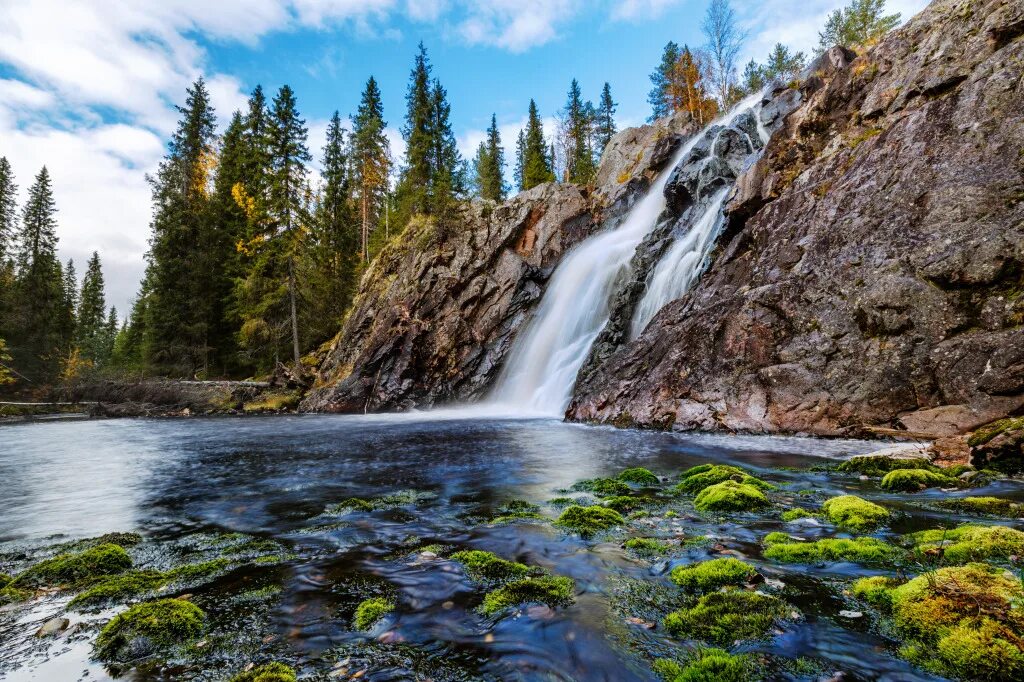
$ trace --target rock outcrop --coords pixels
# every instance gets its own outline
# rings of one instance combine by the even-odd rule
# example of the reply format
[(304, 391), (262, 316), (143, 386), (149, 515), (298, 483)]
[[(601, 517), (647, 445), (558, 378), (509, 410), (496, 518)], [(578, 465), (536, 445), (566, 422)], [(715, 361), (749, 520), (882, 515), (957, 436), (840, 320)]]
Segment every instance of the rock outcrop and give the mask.
[(417, 218), (380, 253), (362, 280), (358, 294), (340, 332), (325, 351), (315, 385), (301, 405), (307, 411), (359, 412), (404, 409), (477, 399), (486, 392), (517, 331), (530, 316), (553, 269), (567, 250), (596, 230), (613, 228), (669, 161), (683, 139), (696, 130), (685, 115), (619, 133), (607, 146), (592, 190), (566, 184), (544, 184), (502, 203), (474, 202), (446, 225)]
[(618, 348), (578, 381), (569, 418), (660, 428), (854, 434), (876, 425), (940, 437), (962, 432), (1024, 409), (1024, 3), (1006, 0), (936, 0), (922, 13), (859, 57), (839, 48), (824, 55), (801, 86), (762, 111), (762, 119), (777, 128), (760, 160), (740, 176), (727, 210), (728, 222), (709, 270), (688, 294), (663, 308), (638, 339)]

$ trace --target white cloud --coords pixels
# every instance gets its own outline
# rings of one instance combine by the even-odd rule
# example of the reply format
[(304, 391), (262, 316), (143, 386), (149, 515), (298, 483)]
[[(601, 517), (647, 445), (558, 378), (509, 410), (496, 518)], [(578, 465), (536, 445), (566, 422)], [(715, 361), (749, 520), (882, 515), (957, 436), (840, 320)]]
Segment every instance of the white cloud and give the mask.
[(620, 0), (613, 3), (611, 10), (611, 19), (616, 20), (622, 20), (631, 21), (656, 18), (666, 9), (681, 2), (681, 0)]
[(515, 52), (521, 52), (535, 46), (544, 44), (556, 38), (558, 26), (574, 16), (582, 6), (578, 0), (491, 0), (465, 3), (466, 16), (456, 24), (457, 33), (469, 44), (493, 45)]

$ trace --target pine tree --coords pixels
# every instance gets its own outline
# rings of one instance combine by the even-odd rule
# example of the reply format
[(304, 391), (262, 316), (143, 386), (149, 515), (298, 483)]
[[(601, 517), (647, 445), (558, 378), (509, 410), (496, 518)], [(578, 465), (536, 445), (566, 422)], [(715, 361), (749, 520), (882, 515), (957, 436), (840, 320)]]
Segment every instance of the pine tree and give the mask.
[(591, 144), (591, 134), (592, 118), (588, 109), (589, 103), (584, 103), (578, 81), (573, 79), (570, 86), (565, 112), (566, 128), (566, 177), (568, 182), (585, 185), (591, 181), (596, 171)]
[(652, 122), (657, 119), (674, 113), (668, 95), (668, 89), (673, 77), (673, 72), (681, 54), (678, 45), (670, 40), (664, 47), (660, 64), (650, 77), (653, 86), (648, 95), (648, 102), (652, 108), (652, 112), (648, 120)]
[(487, 131), (487, 140), (481, 143), (475, 164), (478, 191), (482, 199), (496, 201), (502, 201), (506, 195), (506, 187), (503, 176), (505, 163), (503, 150), (500, 139), (500, 133), (497, 126), (496, 115), (492, 114), (491, 124)]
[(521, 191), (525, 190), (524, 181), (526, 138), (525, 130), (520, 130), (517, 136), (516, 147), (514, 172), (514, 180), (517, 191)]
[(784, 44), (777, 43), (770, 54), (765, 65), (764, 70), (766, 81), (778, 78), (787, 81), (797, 78), (805, 67), (806, 59), (803, 52), (792, 53)]
[(375, 80), (371, 75), (364, 89), (356, 115), (352, 117), (353, 127), (351, 138), (351, 148), (352, 180), (360, 218), (360, 254), (363, 264), (369, 260), (369, 244), (372, 228), (378, 221), (381, 205), (386, 199), (391, 163), (390, 145), (385, 133), (386, 123), (383, 118), (383, 109), (380, 92)]
[(766, 84), (766, 79), (765, 68), (752, 59), (745, 67), (744, 71), (741, 78), (743, 89), (748, 93), (753, 93), (762, 90)]
[(111, 307), (107, 318), (103, 335), (103, 343), (101, 352), (101, 356), (99, 360), (101, 364), (109, 366), (113, 357), (114, 346), (119, 329), (118, 315), (115, 307)]
[(600, 101), (598, 107), (595, 128), (596, 153), (599, 159), (606, 146), (617, 131), (614, 116), (618, 105), (613, 101), (609, 83), (606, 82), (603, 87)]
[(57, 323), (59, 330), (61, 353), (64, 358), (68, 358), (77, 346), (77, 339), (76, 335), (79, 300), (78, 282), (75, 267), (72, 259), (68, 259), (62, 273), (61, 302)]
[(103, 274), (98, 253), (94, 251), (88, 263), (82, 285), (78, 308), (76, 332), (76, 344), (82, 358), (96, 365), (102, 364), (105, 359), (107, 342), (106, 337), (106, 309)]
[(833, 11), (828, 17), (825, 28), (819, 34), (819, 44), (816, 51), (820, 53), (836, 45), (840, 45), (855, 48), (869, 46), (901, 23), (901, 14), (885, 15), (886, 0), (851, 0), (850, 4), (840, 10)]
[(431, 117), (432, 121), (430, 130), (432, 147), (430, 195), (430, 213), (445, 217), (453, 202), (464, 193), (466, 181), (464, 165), (458, 150), (457, 143), (450, 121), (450, 105), (447, 100), (447, 93), (438, 80), (434, 78), (431, 91)]
[(0, 268), (12, 253), (17, 227), (17, 210), (16, 197), (18, 188), (14, 181), (13, 171), (6, 157), (0, 157)]
[(400, 186), (400, 193), (403, 212), (410, 214), (431, 212), (430, 191), (435, 174), (433, 170), (436, 159), (436, 123), (434, 109), (434, 94), (431, 84), (431, 68), (425, 47), (421, 41), (414, 63), (406, 96), (407, 111), (402, 132), (406, 145), (406, 156)]
[(154, 212), (147, 273), (150, 285), (146, 307), (145, 339), (143, 353), (147, 363), (162, 372), (178, 376), (192, 376), (207, 369), (209, 362), (209, 338), (215, 309), (211, 292), (216, 290), (213, 273), (219, 267), (209, 249), (211, 243), (210, 176), (215, 160), (214, 147), (214, 113), (204, 81), (201, 77), (188, 89), (185, 105), (178, 108), (181, 118), (168, 146), (168, 152), (151, 182), (153, 189)]
[(527, 190), (541, 184), (555, 180), (553, 168), (554, 156), (553, 146), (550, 150), (544, 136), (543, 126), (535, 101), (531, 99), (529, 107), (523, 158), (523, 176), (522, 189)]

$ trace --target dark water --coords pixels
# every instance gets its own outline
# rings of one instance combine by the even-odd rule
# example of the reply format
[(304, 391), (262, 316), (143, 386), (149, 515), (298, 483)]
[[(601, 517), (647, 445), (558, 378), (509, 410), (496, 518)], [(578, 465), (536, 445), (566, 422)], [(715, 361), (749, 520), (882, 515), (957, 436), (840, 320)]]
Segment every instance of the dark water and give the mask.
[[(283, 563), (237, 571), (196, 594), (212, 603), (241, 584), (280, 588), (261, 624), (274, 657), (284, 657), (312, 679), (344, 664), (345, 652), (355, 652), (368, 680), (487, 678), (535, 680), (651, 680), (650, 659), (692, 646), (630, 621), (621, 598), (623, 582), (638, 578), (669, 592), (671, 566), (721, 555), (723, 548), (756, 564), (767, 578), (783, 580), (804, 617), (769, 641), (744, 644), (736, 650), (765, 652), (789, 659), (811, 656), (855, 679), (932, 680), (890, 654), (886, 642), (863, 622), (840, 618), (842, 580), (872, 572), (846, 563), (820, 568), (778, 566), (762, 561), (758, 542), (767, 531), (786, 530), (810, 537), (835, 534), (830, 527), (782, 525), (777, 513), (707, 520), (693, 515), (630, 528), (627, 535), (708, 535), (717, 539), (717, 547), (700, 546), (651, 564), (628, 556), (620, 546), (626, 534), (591, 542), (541, 523), (487, 524), (503, 503), (516, 498), (542, 504), (579, 479), (614, 475), (627, 466), (645, 466), (661, 476), (674, 476), (687, 467), (708, 461), (740, 464), (782, 487), (782, 495), (826, 496), (850, 491), (908, 512), (892, 529), (898, 533), (942, 520), (916, 504), (934, 493), (919, 493), (909, 501), (851, 477), (807, 470), (832, 458), (877, 449), (878, 444), (792, 439), (685, 436), (578, 426), (546, 420), (441, 419), (434, 417), (293, 417), (96, 421), (0, 426), (0, 553), (35, 542), (90, 537), (106, 532), (136, 530), (153, 543), (171, 543), (198, 533), (240, 532), (279, 541), (290, 553)], [(482, 549), (576, 579), (576, 604), (558, 610), (539, 607), (493, 622), (474, 613), (481, 592), (453, 562), (416, 553), (416, 547), (434, 543), (460, 549)], [(58, 601), (15, 616), (0, 614), (1, 679), (108, 679), (103, 667), (89, 660), (88, 640), (43, 646), (24, 644), (25, 634), (62, 609)], [(397, 612), (368, 636), (350, 631), (351, 611), (360, 596), (353, 584), (386, 589), (397, 598)], [(323, 517), (325, 507), (349, 497), (368, 498), (404, 490), (418, 491), (421, 501), (398, 508), (335, 518)], [(177, 679), (173, 671), (130, 674), (129, 679)], [(970, 494), (1020, 494), (1010, 483)], [(662, 604), (631, 605), (656, 614)], [(243, 656), (266, 657), (259, 644)], [(546, 505), (542, 512), (554, 518), (558, 510)]]

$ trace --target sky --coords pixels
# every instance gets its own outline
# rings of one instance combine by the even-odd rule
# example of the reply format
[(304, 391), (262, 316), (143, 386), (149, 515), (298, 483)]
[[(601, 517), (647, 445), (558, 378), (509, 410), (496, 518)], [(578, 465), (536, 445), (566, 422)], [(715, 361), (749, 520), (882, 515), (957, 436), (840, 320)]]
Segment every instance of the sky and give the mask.
[[(463, 156), (470, 158), (495, 113), (509, 160), (531, 97), (549, 120), (563, 105), (571, 78), (578, 78), (585, 97), (596, 101), (605, 82), (611, 85), (620, 128), (641, 124), (648, 115), (649, 77), (667, 41), (701, 45), (700, 23), (709, 0), (1, 0), (0, 5), (0, 154), (11, 162), (22, 197), (44, 163), (52, 174), (57, 206), (60, 256), (74, 260), (80, 278), (91, 251), (100, 251), (109, 302), (125, 313), (143, 275), (151, 214), (150, 191), (146, 179), (162, 158), (187, 86), (200, 75), (206, 79), (222, 130), (232, 111), (243, 107), (249, 92), (259, 83), (271, 96), (283, 83), (292, 86), (310, 131), (309, 146), (315, 157), (320, 155), (327, 121), (336, 109), (343, 118), (354, 112), (367, 77), (375, 76), (381, 88), (394, 155), (400, 159), (404, 95), (417, 43), (425, 43), (436, 76), (448, 90), (453, 124)], [(827, 13), (845, 4), (843, 0), (733, 0), (741, 27), (748, 34), (739, 61), (763, 60), (776, 41), (810, 54)], [(889, 0), (888, 9), (909, 18), (927, 4), (926, 0)]]

